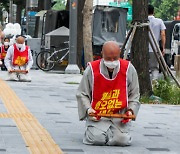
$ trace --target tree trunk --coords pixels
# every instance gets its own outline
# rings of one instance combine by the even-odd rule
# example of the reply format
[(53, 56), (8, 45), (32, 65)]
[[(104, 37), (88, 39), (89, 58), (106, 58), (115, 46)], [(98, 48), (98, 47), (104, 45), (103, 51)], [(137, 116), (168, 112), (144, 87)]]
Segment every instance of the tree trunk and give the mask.
[(51, 0), (43, 0), (44, 2), (44, 10), (50, 10), (52, 6), (50, 5), (52, 5)]
[(174, 67), (176, 71), (176, 75), (178, 78), (179, 80), (180, 78), (180, 55), (177, 55), (175, 56)]
[(87, 64), (87, 62), (93, 61), (93, 57), (92, 42), (92, 17), (93, 1), (91, 0), (86, 0), (84, 5), (83, 14), (84, 15), (83, 18), (83, 38), (84, 50), (85, 60), (85, 64)]
[(81, 67), (82, 69), (81, 61), (82, 57), (83, 43), (83, 30), (82, 32), (83, 26), (83, 14), (82, 12), (84, 7), (85, 1), (86, 0), (79, 0), (78, 5), (78, 24), (77, 33), (78, 31), (77, 36), (77, 63), (80, 69)]
[(48, 10), (51, 9), (52, 5), (51, 7), (51, 0), (38, 0), (38, 11), (44, 10)]
[[(136, 69), (138, 74), (140, 87), (140, 91), (141, 95), (146, 95), (148, 96), (152, 94), (152, 89), (150, 79), (149, 71), (149, 67), (148, 60), (149, 62), (148, 41), (148, 27), (138, 27), (135, 34), (132, 44), (131, 54), (132, 62)], [(142, 23), (147, 22), (148, 18), (148, 13), (147, 9), (148, 4), (148, 0), (133, 0), (133, 23), (137, 21)]]
[(17, 23), (21, 24), (21, 20), (22, 10), (22, 5), (19, 5), (18, 3), (17, 7), (16, 18), (16, 23)]
[(38, 11), (44, 10), (44, 0), (38, 0)]
[[(0, 21), (3, 21), (3, 15), (2, 17), (3, 13), (0, 13)], [(3, 7), (0, 6), (0, 10), (2, 11)], [(0, 28), (1, 30), (1, 26)]]
[[(70, 0), (67, 0), (66, 4), (66, 8), (65, 8), (68, 12), (69, 10), (69, 8)], [(78, 4), (80, 3), (79, 1)]]

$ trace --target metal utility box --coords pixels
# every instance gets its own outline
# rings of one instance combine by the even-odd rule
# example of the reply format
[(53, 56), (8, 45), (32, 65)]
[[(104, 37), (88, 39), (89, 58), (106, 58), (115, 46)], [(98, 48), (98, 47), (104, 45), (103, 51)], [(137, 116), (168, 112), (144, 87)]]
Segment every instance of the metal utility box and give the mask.
[(45, 27), (45, 34), (46, 34), (60, 27), (64, 26), (68, 28), (69, 28), (69, 11), (64, 10), (58, 11), (52, 10), (48, 10), (46, 14)]
[(30, 46), (31, 52), (32, 52), (33, 60), (34, 61), (33, 64), (32, 68), (34, 69), (38, 69), (37, 65), (36, 64), (36, 59), (37, 55), (41, 50), (41, 39), (39, 38), (32, 38), (27, 40), (27, 45)]
[(101, 54), (102, 46), (106, 41), (116, 41), (121, 45), (125, 41), (126, 33), (127, 15), (127, 9), (122, 8), (118, 7), (104, 6), (96, 6), (93, 17), (93, 50), (94, 60), (101, 58)]
[(61, 46), (60, 48), (60, 44), (69, 40), (69, 29), (65, 27), (61, 27), (51, 32), (46, 34), (45, 37), (45, 48), (48, 49), (52, 49), (51, 46), (55, 46), (59, 48), (55, 48), (57, 49), (64, 48)]
[[(54, 49), (58, 50), (63, 49), (68, 47), (68, 43), (64, 44), (62, 43), (69, 41), (69, 29), (65, 27), (61, 27), (51, 32), (46, 34), (45, 37), (45, 47), (46, 49), (50, 49), (51, 52), (53, 52), (53, 50), (52, 46), (57, 47)], [(55, 67), (55, 70), (64, 70), (66, 67), (68, 63), (68, 55), (63, 62), (63, 63), (57, 65), (57, 67)], [(61, 55), (58, 55), (62, 57), (66, 52), (67, 51), (65, 51), (60, 52), (62, 53), (57, 53)]]
[(126, 32), (127, 14), (127, 9), (116, 7), (98, 6), (97, 5), (94, 12), (93, 21), (93, 45), (103, 45), (106, 41), (110, 41), (111, 40), (119, 42), (121, 45), (124, 41), (126, 36)]
[(36, 17), (35, 32), (34, 36), (37, 38), (41, 38), (43, 33), (46, 33), (43, 31), (45, 31), (43, 27), (44, 27), (44, 20), (46, 19), (44, 19), (46, 15), (47, 10), (46, 12), (46, 10), (43, 10), (39, 12), (35, 15)]

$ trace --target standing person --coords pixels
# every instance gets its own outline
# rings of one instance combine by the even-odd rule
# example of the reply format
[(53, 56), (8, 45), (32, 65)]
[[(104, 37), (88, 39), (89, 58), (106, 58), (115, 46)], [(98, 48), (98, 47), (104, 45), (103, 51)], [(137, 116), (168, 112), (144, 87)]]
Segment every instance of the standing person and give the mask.
[[(157, 42), (159, 42), (161, 39), (161, 45), (162, 49), (161, 51), (164, 56), (165, 53), (165, 49), (166, 37), (165, 32), (166, 28), (162, 20), (163, 19), (155, 18), (154, 15), (154, 7), (152, 5), (148, 5), (148, 19), (150, 22), (150, 27), (153, 32)], [(152, 76), (152, 80), (154, 80), (158, 79), (159, 75), (159, 65), (157, 60), (150, 45), (149, 46), (149, 56), (150, 54), (149, 66)]]
[[(13, 45), (9, 47), (7, 54), (5, 58), (5, 64), (8, 70), (9, 74), (9, 80), (18, 81), (25, 81), (30, 82), (31, 80), (29, 76), (28, 76), (30, 69), (31, 68), (33, 64), (33, 60), (31, 52), (30, 47), (25, 45), (25, 38), (22, 36), (18, 36), (16, 39), (16, 43)], [(12, 73), (12, 70), (23, 70), (27, 72), (26, 74), (16, 73)]]
[(4, 43), (2, 44), (5, 44), (0, 47), (0, 58), (1, 64), (2, 62), (1, 69), (2, 71), (6, 71), (7, 69), (4, 63), (4, 60), (6, 56), (7, 52), (9, 48), (10, 39), (9, 38), (5, 38), (4, 41)]
[(77, 92), (78, 111), (80, 120), (86, 120), (86, 128), (83, 143), (91, 145), (114, 145), (125, 146), (131, 144), (132, 138), (129, 131), (130, 127), (131, 121), (130, 119), (121, 119), (97, 117), (93, 117), (87, 116), (91, 113), (108, 113), (112, 114), (116, 113), (130, 115), (137, 115), (140, 106), (139, 99), (140, 95), (139, 92), (139, 88), (138, 77), (135, 69), (131, 63), (125, 60), (119, 59), (120, 55), (120, 49), (118, 44), (114, 41), (110, 41), (103, 44), (102, 52), (103, 58), (89, 63), (85, 71)]

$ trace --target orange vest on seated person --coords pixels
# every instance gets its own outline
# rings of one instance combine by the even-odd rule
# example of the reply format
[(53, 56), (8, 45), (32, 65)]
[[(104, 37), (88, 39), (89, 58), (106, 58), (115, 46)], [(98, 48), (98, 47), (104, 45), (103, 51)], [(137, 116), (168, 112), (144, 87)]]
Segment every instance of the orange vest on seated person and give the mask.
[(4, 59), (7, 53), (7, 50), (6, 52), (3, 44), (1, 47), (1, 59)]
[(92, 100), (91, 105), (94, 110), (96, 110), (97, 113), (101, 113), (114, 114), (119, 112), (119, 110), (123, 109), (128, 107), (128, 102), (127, 83), (127, 73), (129, 65), (129, 62), (125, 60), (120, 60), (122, 59), (119, 60), (120, 64), (120, 69), (119, 71), (114, 79), (109, 79), (104, 76), (101, 72), (100, 67), (101, 60), (97, 60), (89, 63), (90, 67), (91, 67), (93, 80), (92, 96)]
[(14, 45), (14, 52), (13, 61), (13, 65), (21, 66), (25, 65), (28, 61), (29, 60), (28, 56), (28, 52), (29, 48), (27, 45), (24, 51), (20, 52), (16, 45), (14, 43), (13, 47)]

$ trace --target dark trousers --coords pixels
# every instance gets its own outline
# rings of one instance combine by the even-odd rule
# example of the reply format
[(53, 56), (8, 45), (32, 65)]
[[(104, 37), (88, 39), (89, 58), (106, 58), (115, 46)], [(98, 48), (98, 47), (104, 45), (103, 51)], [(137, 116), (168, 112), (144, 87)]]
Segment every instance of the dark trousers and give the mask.
[(2, 63), (3, 63), (1, 67), (2, 72), (3, 71), (7, 71), (7, 69), (4, 63), (4, 59), (2, 59)]

